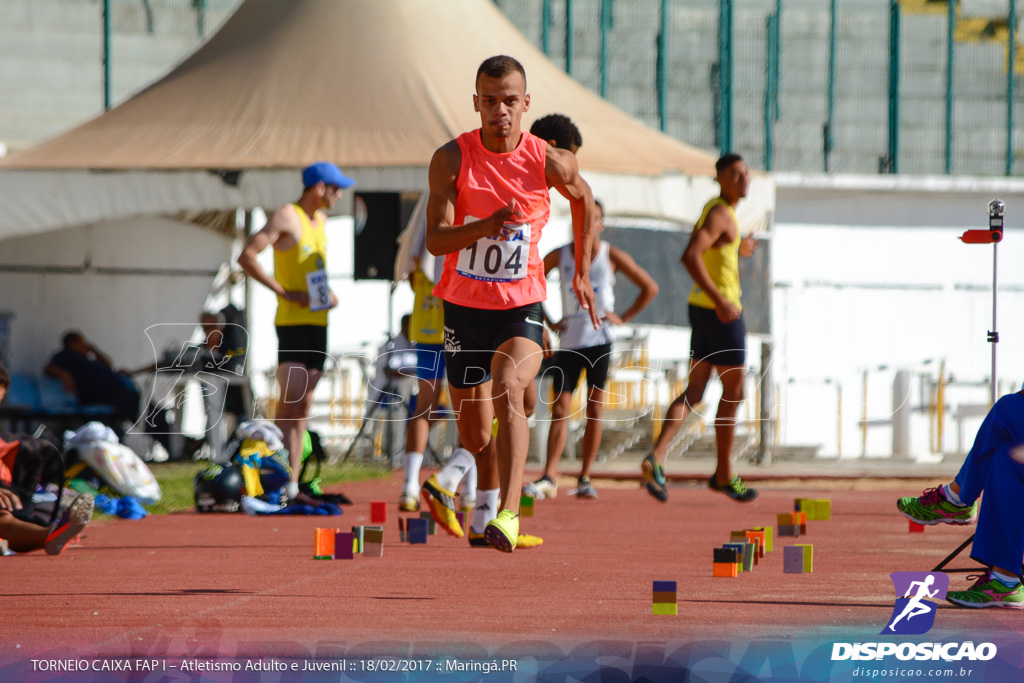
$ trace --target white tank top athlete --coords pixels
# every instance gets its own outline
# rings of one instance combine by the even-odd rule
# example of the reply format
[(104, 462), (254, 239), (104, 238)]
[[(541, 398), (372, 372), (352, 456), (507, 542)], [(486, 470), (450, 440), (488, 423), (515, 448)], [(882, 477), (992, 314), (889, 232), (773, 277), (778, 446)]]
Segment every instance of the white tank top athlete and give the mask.
[[(559, 349), (579, 349), (613, 343), (613, 336), (608, 324), (604, 322), (599, 329), (594, 329), (588, 312), (582, 310), (572, 287), (575, 270), (575, 256), (572, 244), (561, 247), (559, 263), (564, 330), (560, 335)], [(595, 296), (596, 313), (601, 318), (614, 310), (614, 287), (615, 279), (609, 256), (609, 243), (601, 241), (596, 256), (591, 262), (590, 277)]]

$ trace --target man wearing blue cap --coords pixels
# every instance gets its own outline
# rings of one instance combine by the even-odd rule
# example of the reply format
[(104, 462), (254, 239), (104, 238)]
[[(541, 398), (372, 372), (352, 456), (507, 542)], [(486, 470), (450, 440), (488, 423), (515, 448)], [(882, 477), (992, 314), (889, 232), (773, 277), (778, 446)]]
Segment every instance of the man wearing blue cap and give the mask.
[[(327, 350), (327, 312), (339, 302), (329, 287), (326, 265), (325, 211), (333, 208), (343, 189), (351, 187), (355, 181), (345, 175), (331, 162), (318, 162), (302, 170), (304, 190), (298, 201), (281, 207), (270, 214), (266, 225), (249, 239), (237, 261), (248, 275), (274, 292), (279, 299), (275, 323), (279, 343), (277, 376), (280, 392), (274, 422), (282, 431), (292, 470), (288, 493), (293, 500), (298, 494), (298, 479), (301, 463), (303, 438), (316, 384), (322, 374)], [(266, 274), (256, 257), (271, 244), (274, 250), (274, 275)]]

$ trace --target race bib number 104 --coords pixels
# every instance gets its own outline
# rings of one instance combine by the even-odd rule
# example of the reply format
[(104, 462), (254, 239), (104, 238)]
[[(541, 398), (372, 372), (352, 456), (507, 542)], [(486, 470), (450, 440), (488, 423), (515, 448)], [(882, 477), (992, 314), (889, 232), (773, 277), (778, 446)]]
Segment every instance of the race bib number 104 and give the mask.
[[(456, 270), (463, 276), (483, 281), (498, 282), (511, 282), (524, 279), (527, 275), (531, 236), (530, 223), (505, 223), (506, 234), (503, 238), (491, 237), (482, 238), (459, 252)], [(467, 215), (464, 222), (479, 220)]]

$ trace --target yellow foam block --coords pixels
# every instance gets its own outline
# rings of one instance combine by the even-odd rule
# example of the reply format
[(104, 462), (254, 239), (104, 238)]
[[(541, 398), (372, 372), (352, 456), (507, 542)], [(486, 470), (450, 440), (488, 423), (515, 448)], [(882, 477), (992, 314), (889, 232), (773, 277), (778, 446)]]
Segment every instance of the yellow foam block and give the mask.
[(654, 603), (652, 606), (652, 611), (653, 615), (678, 615), (678, 607), (677, 603)]

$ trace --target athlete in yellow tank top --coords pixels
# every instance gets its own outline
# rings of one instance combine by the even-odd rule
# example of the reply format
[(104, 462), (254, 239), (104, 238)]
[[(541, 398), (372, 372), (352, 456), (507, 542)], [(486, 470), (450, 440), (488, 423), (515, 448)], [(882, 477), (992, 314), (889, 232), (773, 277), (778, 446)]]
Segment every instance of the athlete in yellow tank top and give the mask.
[[(733, 206), (721, 197), (717, 197), (706, 204), (693, 231), (702, 229), (712, 211), (719, 207), (728, 214), (728, 223), (735, 227), (733, 239), (719, 246), (723, 239), (728, 239), (728, 231), (709, 248), (700, 255), (704, 268), (715, 288), (724, 298), (738, 309), (742, 311), (738, 259), (741, 240)], [(689, 296), (688, 303), (704, 308), (714, 310), (718, 307), (707, 291), (695, 283)]]
[(740, 200), (746, 196), (750, 180), (749, 168), (738, 154), (725, 154), (716, 162), (716, 181), (721, 185), (721, 196), (707, 203), (680, 260), (696, 283), (689, 297), (689, 314), (691, 330), (691, 356), (687, 389), (669, 407), (655, 447), (641, 464), (648, 493), (664, 502), (667, 498), (663, 466), (668, 446), (693, 406), (700, 402), (713, 370), (717, 370), (724, 389), (715, 420), (717, 469), (708, 482), (709, 488), (727, 495), (735, 501), (748, 502), (757, 497), (757, 491), (746, 487), (732, 471), (731, 460), (736, 412), (743, 399), (746, 333), (741, 316), (738, 256), (751, 257), (757, 245), (752, 235), (742, 241), (734, 210)]
[(306, 291), (310, 302), (305, 305), (278, 295), (278, 306), (275, 322), (276, 326), (310, 325), (327, 326), (327, 307), (321, 306), (331, 304), (326, 274), (326, 239), (324, 214), (317, 210), (312, 221), (304, 209), (297, 204), (291, 204), (302, 228), (298, 240), (289, 250), (274, 249), (274, 278), (287, 291)]
[[(316, 384), (322, 374), (327, 353), (327, 312), (339, 303), (328, 284), (326, 265), (325, 211), (332, 208), (340, 197), (342, 189), (350, 187), (356, 182), (345, 175), (332, 163), (318, 162), (302, 170), (303, 193), (297, 202), (280, 207), (269, 215), (266, 225), (249, 239), (237, 261), (248, 276), (270, 289), (279, 298), (275, 322), (278, 339), (278, 360), (277, 377), (280, 390), (274, 422), (282, 431), (291, 466), (291, 478), (287, 491), (290, 498), (297, 498), (303, 439)], [(271, 245), (274, 250), (274, 275), (268, 274), (257, 261), (258, 254)]]

